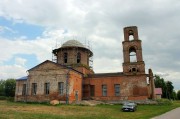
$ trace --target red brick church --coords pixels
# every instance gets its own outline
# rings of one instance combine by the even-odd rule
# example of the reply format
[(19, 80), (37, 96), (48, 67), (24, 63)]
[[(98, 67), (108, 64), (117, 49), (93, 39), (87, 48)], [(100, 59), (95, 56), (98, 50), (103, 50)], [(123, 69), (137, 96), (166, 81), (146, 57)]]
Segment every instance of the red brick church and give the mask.
[(150, 68), (147, 75), (145, 72), (145, 64), (143, 60), (142, 51), (141, 41), (138, 36), (138, 30), (136, 26), (124, 27), (124, 41), (122, 42), (123, 48), (123, 55), (124, 61), (122, 65), (123, 67), (123, 72), (107, 73), (95, 73), (90, 66), (90, 60), (93, 55), (93, 52), (81, 43), (75, 40), (70, 40), (66, 42), (59, 48), (52, 50), (53, 53), (56, 58), (55, 62), (47, 60), (36, 66), (28, 70), (28, 76), (17, 79), (16, 84), (15, 101), (43, 102), (48, 101), (55, 99), (61, 101), (67, 101), (71, 103), (75, 101), (88, 100), (114, 101), (135, 100), (142, 100), (153, 99), (155, 98), (154, 91), (154, 85), (153, 74)]

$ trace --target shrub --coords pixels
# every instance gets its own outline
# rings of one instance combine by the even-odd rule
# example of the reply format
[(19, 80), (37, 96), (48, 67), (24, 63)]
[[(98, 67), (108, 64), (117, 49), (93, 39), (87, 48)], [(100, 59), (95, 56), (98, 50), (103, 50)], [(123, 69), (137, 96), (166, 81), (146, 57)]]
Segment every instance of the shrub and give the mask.
[(14, 97), (6, 97), (6, 100), (12, 102), (14, 102)]
[(6, 100), (6, 96), (0, 96), (0, 100)]
[(14, 97), (15, 95), (15, 89), (16, 83), (15, 79), (7, 79), (5, 83), (5, 92), (6, 96), (10, 97)]
[(180, 100), (180, 90), (178, 90), (177, 95), (177, 99)]
[(172, 103), (172, 101), (167, 99), (160, 99), (158, 100), (157, 101), (158, 105), (171, 105)]

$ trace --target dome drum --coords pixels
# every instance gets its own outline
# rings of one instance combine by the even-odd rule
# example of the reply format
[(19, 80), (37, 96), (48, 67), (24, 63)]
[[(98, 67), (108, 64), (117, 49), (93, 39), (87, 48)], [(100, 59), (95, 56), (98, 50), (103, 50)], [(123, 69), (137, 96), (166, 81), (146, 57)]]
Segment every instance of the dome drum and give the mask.
[(56, 56), (56, 59), (57, 63), (69, 66), (73, 65), (76, 66), (85, 66), (89, 67), (89, 65), (90, 65), (92, 61), (90, 59), (92, 58), (93, 54), (93, 53), (90, 49), (86, 48), (83, 44), (78, 41), (74, 40), (70, 40), (66, 42), (60, 47), (61, 48), (55, 49), (51, 52)]

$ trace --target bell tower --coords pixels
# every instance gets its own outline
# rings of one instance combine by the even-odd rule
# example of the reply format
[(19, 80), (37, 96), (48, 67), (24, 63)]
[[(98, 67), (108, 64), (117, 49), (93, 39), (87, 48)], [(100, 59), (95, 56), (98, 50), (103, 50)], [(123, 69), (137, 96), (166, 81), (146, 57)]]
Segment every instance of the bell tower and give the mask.
[(123, 55), (124, 59), (123, 66), (123, 73), (127, 75), (146, 74), (145, 73), (145, 65), (143, 60), (142, 53), (141, 40), (139, 40), (138, 34), (138, 30), (136, 26), (131, 26), (129, 27), (125, 27), (124, 30), (124, 41), (122, 42), (123, 48)]

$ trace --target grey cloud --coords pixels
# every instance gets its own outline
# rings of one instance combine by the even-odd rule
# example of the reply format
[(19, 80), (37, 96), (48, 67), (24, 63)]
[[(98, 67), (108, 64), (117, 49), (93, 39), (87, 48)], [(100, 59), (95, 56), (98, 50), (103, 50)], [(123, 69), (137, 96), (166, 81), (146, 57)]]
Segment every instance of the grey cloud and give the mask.
[[(180, 32), (180, 12), (180, 0), (157, 0), (159, 1), (151, 0), (147, 1), (143, 0), (134, 1), (130, 0), (105, 0), (87, 1), (77, 0), (67, 1), (65, 0), (58, 2), (54, 0), (47, 0), (46, 2), (43, 0), (32, 0), (25, 3), (20, 3), (9, 1), (0, 1), (0, 16), (7, 17), (11, 19), (18, 20), (23, 20), (23, 22), (40, 25), (47, 28), (66, 29), (73, 34), (79, 35), (83, 34), (91, 43), (93, 47), (94, 55), (94, 60), (98, 62), (102, 58), (108, 62), (109, 62), (113, 59), (116, 60), (123, 61), (122, 52), (123, 30), (123, 27), (128, 26), (134, 25), (138, 26), (139, 32), (139, 37), (142, 41), (143, 51), (143, 57), (146, 64), (146, 68), (152, 68), (155, 72), (180, 72), (180, 56), (179, 53), (180, 49), (179, 44)], [(101, 71), (101, 64), (96, 66), (95, 70)], [(178, 73), (176, 76), (180, 77), (180, 73)], [(175, 81), (172, 77), (173, 82), (176, 83), (176, 79)], [(79, 41), (84, 42), (83, 39)], [(115, 68), (114, 64), (112, 67)], [(176, 89), (178, 88), (176, 84)]]

